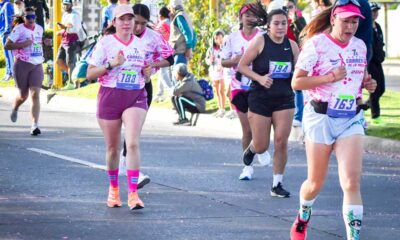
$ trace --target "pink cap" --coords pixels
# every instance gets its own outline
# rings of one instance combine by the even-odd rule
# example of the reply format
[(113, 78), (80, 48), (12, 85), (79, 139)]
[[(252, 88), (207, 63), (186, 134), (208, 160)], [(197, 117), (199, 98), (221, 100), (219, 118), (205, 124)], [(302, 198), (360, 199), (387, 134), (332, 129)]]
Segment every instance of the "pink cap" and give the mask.
[(113, 11), (113, 18), (118, 18), (126, 14), (129, 14), (134, 15), (133, 10), (133, 8), (128, 4), (120, 4), (116, 6)]
[(347, 18), (356, 16), (365, 19), (365, 18), (361, 13), (359, 7), (353, 4), (347, 4), (345, 5), (336, 7), (332, 15), (334, 16), (338, 16), (340, 18)]

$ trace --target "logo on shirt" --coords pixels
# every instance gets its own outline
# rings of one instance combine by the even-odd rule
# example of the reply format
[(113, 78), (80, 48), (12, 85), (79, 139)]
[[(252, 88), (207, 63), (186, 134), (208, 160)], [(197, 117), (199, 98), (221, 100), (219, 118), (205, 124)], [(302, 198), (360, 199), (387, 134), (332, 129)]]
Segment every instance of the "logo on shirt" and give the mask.
[(330, 59), (331, 64), (334, 65), (338, 64), (341, 60), (340, 58), (338, 59)]
[(286, 51), (290, 50), (290, 48), (284, 48), (284, 51)]

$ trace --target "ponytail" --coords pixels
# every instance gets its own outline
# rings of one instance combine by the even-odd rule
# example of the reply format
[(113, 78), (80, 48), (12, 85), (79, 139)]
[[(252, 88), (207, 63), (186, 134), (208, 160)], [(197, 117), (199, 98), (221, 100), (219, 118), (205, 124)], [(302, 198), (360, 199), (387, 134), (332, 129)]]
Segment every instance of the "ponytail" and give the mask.
[(309, 23), (308, 23), (306, 27), (301, 31), (300, 36), (300, 40), (302, 46), (305, 42), (317, 34), (324, 32), (327, 30), (331, 31), (331, 22), (330, 24), (331, 17), (331, 13), (333, 8), (332, 6), (320, 12), (316, 17), (315, 15), (314, 19)]

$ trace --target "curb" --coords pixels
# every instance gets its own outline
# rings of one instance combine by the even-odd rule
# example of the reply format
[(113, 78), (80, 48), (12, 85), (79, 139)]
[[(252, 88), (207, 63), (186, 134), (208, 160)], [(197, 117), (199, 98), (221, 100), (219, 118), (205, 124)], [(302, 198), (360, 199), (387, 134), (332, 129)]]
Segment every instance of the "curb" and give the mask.
[[(46, 95), (44, 90), (41, 95), (41, 100), (43, 109), (54, 111), (89, 113), (96, 113), (96, 100), (62, 96), (58, 95), (51, 100), (49, 104), (45, 104), (47, 100)], [(210, 130), (218, 132), (224, 137), (237, 138), (241, 138), (241, 129), (239, 121), (237, 119), (233, 120), (222, 118), (216, 118), (209, 114), (201, 114), (200, 119), (195, 128), (199, 131), (205, 131)], [(400, 141), (370, 136), (364, 136), (364, 149), (368, 152), (383, 154), (398, 158), (400, 158)], [(165, 115), (171, 115), (172, 110), (163, 108), (152, 107), (149, 113), (150, 117), (156, 117), (159, 119), (166, 119), (166, 121), (171, 120)], [(17, 91), (15, 88), (0, 88), (0, 94), (3, 95), (0, 99), (11, 103)], [(300, 128), (292, 128), (291, 134), (289, 138), (290, 141), (298, 142), (301, 134)]]

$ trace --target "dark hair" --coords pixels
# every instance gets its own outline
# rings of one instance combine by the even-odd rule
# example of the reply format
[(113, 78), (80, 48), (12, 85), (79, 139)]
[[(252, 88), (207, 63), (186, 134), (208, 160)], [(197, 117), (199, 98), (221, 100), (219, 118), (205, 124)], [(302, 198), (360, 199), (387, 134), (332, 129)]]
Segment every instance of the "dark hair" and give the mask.
[(150, 11), (148, 7), (146, 5), (142, 4), (135, 4), (134, 6), (133, 4), (133, 9), (134, 15), (138, 15), (143, 17), (144, 18), (148, 21), (150, 21)]
[(26, 7), (25, 9), (25, 13), (28, 12), (35, 12), (36, 9), (32, 7)]
[(114, 25), (112, 25), (108, 27), (104, 30), (104, 35), (109, 35), (114, 34), (116, 33), (116, 29)]
[(161, 8), (159, 12), (159, 15), (165, 18), (169, 18), (170, 10), (165, 6)]
[[(256, 19), (256, 20), (253, 24), (254, 27), (260, 26), (264, 26), (267, 22), (267, 18), (268, 16), (266, 11), (264, 7), (260, 1), (258, 0), (254, 3), (250, 3), (243, 5), (239, 11), (239, 16), (241, 16), (241, 12), (246, 8), (248, 9), (244, 12), (250, 11), (255, 15)], [(240, 25), (240, 29), (244, 28), (243, 27), (242, 22)]]
[(315, 0), (316, 3), (317, 1), (318, 6), (321, 6), (321, 3), (323, 3), (323, 6), (327, 7), (332, 6), (332, 2), (329, 0)]
[(297, 6), (296, 0), (288, 0), (286, 1), (291, 2), (295, 5), (293, 6)]
[(114, 4), (118, 3), (118, 0), (110, 0), (111, 3)]
[(275, 9), (271, 11), (270, 11), (267, 18), (267, 26), (269, 27), (270, 24), (274, 15), (283, 15), (287, 18), (286, 19), (288, 18), (287, 12), (285, 10), (281, 9)]
[(305, 41), (310, 38), (319, 33), (321, 33), (325, 31), (326, 30), (331, 28), (330, 20), (331, 18), (331, 14), (333, 7), (334, 6), (332, 6), (328, 8), (319, 13), (318, 15), (314, 17), (311, 22), (307, 24), (305, 28), (301, 31), (300, 36), (301, 41), (300, 45), (304, 45)]
[(225, 34), (223, 30), (219, 29), (217, 30), (213, 33), (212, 44), (214, 48), (215, 46), (216, 48), (215, 37), (220, 35), (225, 36)]

